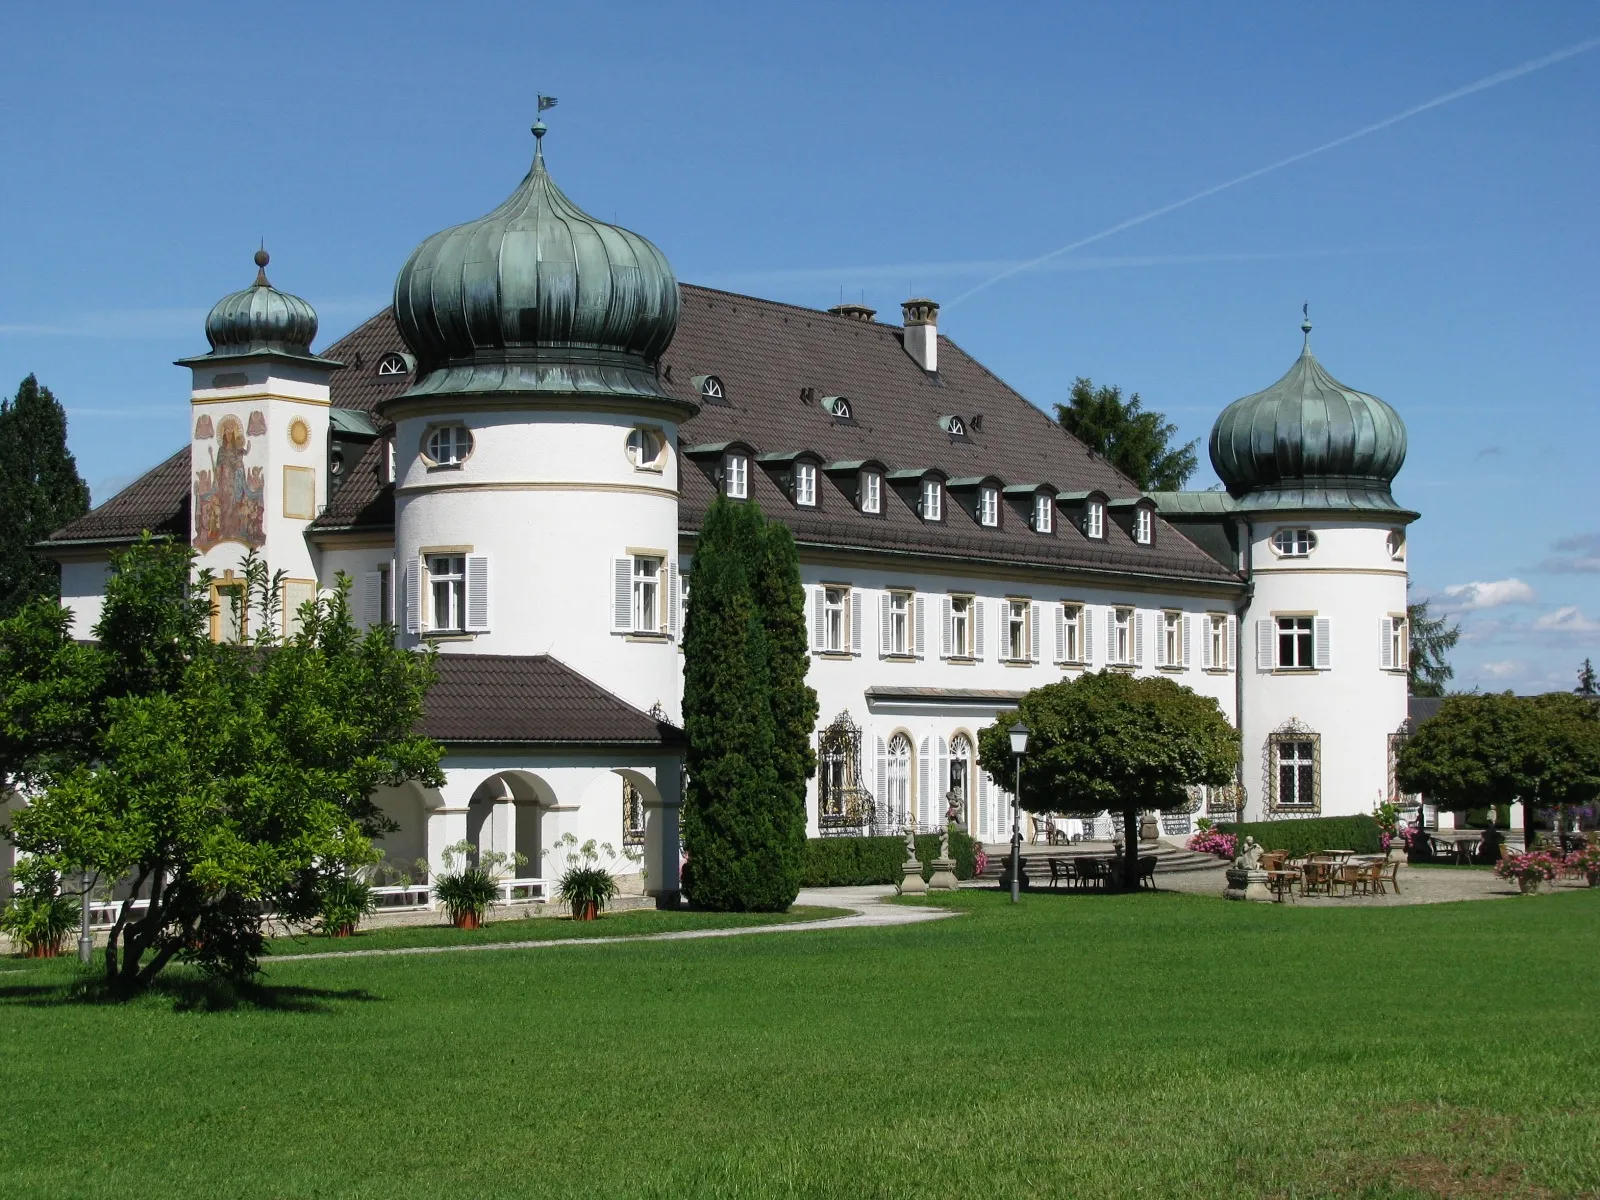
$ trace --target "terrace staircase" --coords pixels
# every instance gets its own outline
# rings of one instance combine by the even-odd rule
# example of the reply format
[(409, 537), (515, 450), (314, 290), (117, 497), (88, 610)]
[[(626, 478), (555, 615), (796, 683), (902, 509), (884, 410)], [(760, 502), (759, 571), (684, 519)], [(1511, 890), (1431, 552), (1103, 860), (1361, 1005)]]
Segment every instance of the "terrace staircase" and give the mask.
[[(1048, 885), (1050, 877), (1048, 859), (1084, 856), (1107, 857), (1115, 852), (1111, 842), (1081, 842), (1076, 844), (1049, 846), (1024, 844), (1021, 848), (1022, 872), (1030, 882)], [(1226, 865), (1226, 861), (1214, 855), (1189, 851), (1164, 841), (1140, 847), (1141, 857), (1155, 855), (1157, 880), (1163, 875), (1214, 870)], [(978, 879), (999, 881), (1009, 857), (1009, 844), (986, 843), (984, 847), (989, 861)]]

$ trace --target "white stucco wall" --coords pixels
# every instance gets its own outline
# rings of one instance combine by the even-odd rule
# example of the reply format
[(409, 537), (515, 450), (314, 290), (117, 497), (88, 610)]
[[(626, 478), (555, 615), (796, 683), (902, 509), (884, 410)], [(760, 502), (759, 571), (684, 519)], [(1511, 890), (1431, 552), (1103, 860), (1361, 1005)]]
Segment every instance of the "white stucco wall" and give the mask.
[[(1370, 812), (1388, 793), (1388, 740), (1407, 716), (1407, 678), (1403, 663), (1386, 670), (1381, 666), (1380, 621), (1387, 615), (1406, 613), (1406, 561), (1391, 557), (1387, 539), (1398, 523), (1320, 520), (1291, 517), (1255, 522), (1252, 532), (1253, 596), (1240, 637), (1243, 698), (1243, 777), (1250, 819), (1265, 816), (1271, 784), (1267, 776), (1267, 743), (1271, 734), (1292, 720), (1320, 737), (1320, 814), (1346, 815)], [(1307, 671), (1260, 668), (1257, 658), (1257, 621), (1273, 621), (1278, 614), (1310, 615), (1330, 621), (1328, 667)], [(1317, 536), (1317, 547), (1305, 558), (1284, 558), (1272, 548), (1273, 533), (1283, 527), (1311, 529)]]
[(80, 561), (65, 560), (61, 564), (61, 590), (62, 604), (70, 609), (73, 615), (72, 636), (79, 639), (91, 639), (94, 626), (99, 622), (103, 610), (106, 586), (110, 573), (109, 561), (106, 557), (92, 560)]

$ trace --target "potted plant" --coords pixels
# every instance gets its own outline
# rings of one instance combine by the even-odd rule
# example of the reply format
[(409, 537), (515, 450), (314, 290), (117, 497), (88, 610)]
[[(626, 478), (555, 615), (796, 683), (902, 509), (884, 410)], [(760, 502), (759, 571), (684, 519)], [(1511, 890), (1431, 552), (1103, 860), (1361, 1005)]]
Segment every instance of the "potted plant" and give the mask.
[(1582, 871), (1590, 887), (1600, 886), (1600, 845), (1590, 843), (1575, 851), (1566, 858), (1566, 866)]
[(1559, 872), (1559, 860), (1545, 851), (1535, 850), (1526, 853), (1509, 855), (1499, 861), (1494, 868), (1495, 875), (1503, 879), (1516, 881), (1523, 895), (1537, 894), (1541, 883), (1555, 880)]
[(462, 929), (476, 929), (483, 923), (491, 906), (498, 901), (502, 869), (505, 865), (522, 866), (527, 859), (519, 854), (508, 855), (494, 851), (479, 851), (468, 841), (463, 840), (444, 849), (444, 872), (433, 878), (433, 895), (443, 905), (453, 924)]
[(364, 918), (373, 912), (376, 906), (371, 886), (358, 872), (350, 872), (331, 877), (324, 885), (317, 923), (318, 932), (325, 936), (338, 937), (350, 937)]
[(579, 845), (576, 836), (568, 832), (552, 848), (552, 852), (560, 852), (562, 860), (556, 891), (558, 901), (570, 907), (573, 920), (595, 920), (618, 892), (618, 883), (610, 865), (617, 857), (610, 843), (598, 844), (593, 838)]
[(0, 932), (4, 932), (32, 958), (58, 957), (67, 934), (79, 925), (81, 901), (58, 895), (56, 874), (25, 860), (18, 864), (15, 872), (20, 889), (0, 913)]

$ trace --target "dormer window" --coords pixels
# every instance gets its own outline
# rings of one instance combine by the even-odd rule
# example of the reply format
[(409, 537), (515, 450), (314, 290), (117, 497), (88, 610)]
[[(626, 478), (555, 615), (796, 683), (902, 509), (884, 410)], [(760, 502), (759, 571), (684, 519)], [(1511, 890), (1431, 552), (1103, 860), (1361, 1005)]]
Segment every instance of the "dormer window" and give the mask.
[(720, 378), (714, 375), (695, 376), (694, 381), (698, 393), (703, 400), (713, 403), (726, 403), (726, 398), (724, 386)]
[(978, 496), (977, 515), (980, 525), (990, 528), (996, 528), (999, 524), (999, 489), (989, 485), (979, 487)]
[(725, 457), (723, 465), (723, 485), (725, 494), (732, 499), (748, 499), (749, 458), (741, 453), (730, 453)]
[(862, 470), (858, 480), (858, 500), (860, 511), (865, 514), (876, 515), (881, 514), (882, 492), (882, 474), (875, 470)]
[(1315, 533), (1309, 529), (1299, 528), (1284, 528), (1276, 531), (1273, 536), (1273, 548), (1281, 557), (1294, 558), (1306, 558), (1316, 548), (1317, 540)]
[(920, 516), (926, 521), (942, 521), (943, 484), (941, 480), (934, 478), (926, 478), (922, 481), (920, 499)]
[(1133, 532), (1134, 540), (1138, 545), (1150, 545), (1153, 537), (1153, 514), (1149, 508), (1139, 507), (1134, 510), (1133, 518)]
[(407, 356), (399, 352), (392, 352), (383, 356), (377, 364), (376, 375), (380, 377), (391, 376), (405, 376), (410, 374), (411, 366)]
[(940, 418), (939, 424), (952, 438), (965, 438), (967, 434), (966, 422), (958, 415), (945, 415)]
[(1053, 531), (1053, 499), (1048, 493), (1039, 493), (1034, 496), (1033, 526), (1035, 533), (1048, 534)]
[(794, 468), (794, 502), (799, 507), (815, 507), (817, 502), (817, 469), (815, 464), (807, 462), (797, 462)]
[(836, 420), (845, 421), (853, 420), (853, 410), (849, 398), (842, 396), (825, 396), (820, 402), (821, 406)]
[(1085, 536), (1091, 539), (1103, 539), (1105, 535), (1105, 507), (1102, 501), (1090, 499), (1085, 506), (1084, 527)]
[(428, 434), (424, 449), (425, 454), (433, 466), (448, 466), (459, 465), (469, 457), (473, 448), (473, 436), (464, 425), (447, 425), (433, 428)]

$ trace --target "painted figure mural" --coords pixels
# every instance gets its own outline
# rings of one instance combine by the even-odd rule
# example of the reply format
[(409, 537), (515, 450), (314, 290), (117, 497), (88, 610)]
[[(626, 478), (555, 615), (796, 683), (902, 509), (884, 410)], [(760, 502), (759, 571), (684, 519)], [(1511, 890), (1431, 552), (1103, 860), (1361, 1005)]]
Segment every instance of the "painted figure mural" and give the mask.
[[(225, 416), (216, 426), (216, 446), (210, 450), (211, 469), (196, 471), (194, 487), (194, 546), (205, 551), (222, 542), (235, 541), (251, 548), (264, 545), (264, 467), (246, 465), (253, 443), (246, 438), (245, 431), (237, 417)], [(250, 414), (250, 431), (258, 435), (266, 432), (263, 414), (256, 410)]]

